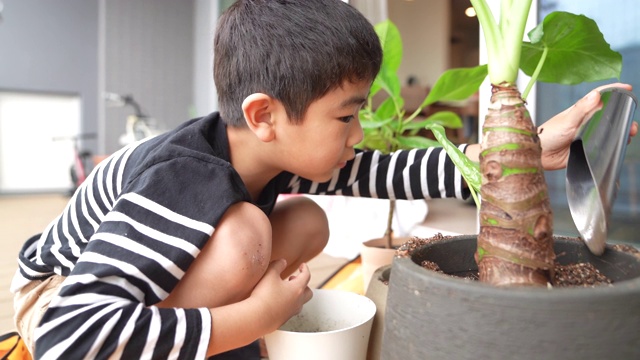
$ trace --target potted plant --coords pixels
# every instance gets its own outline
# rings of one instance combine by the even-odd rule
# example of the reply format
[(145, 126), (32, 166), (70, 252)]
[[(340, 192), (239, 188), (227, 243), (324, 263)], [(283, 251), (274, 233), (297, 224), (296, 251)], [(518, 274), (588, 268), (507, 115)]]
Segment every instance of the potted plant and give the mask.
[[(417, 108), (408, 113), (405, 104), (407, 99), (403, 97), (401, 81), (397, 73), (403, 56), (402, 38), (397, 28), (389, 19), (375, 25), (375, 30), (379, 37), (383, 51), (383, 60), (380, 71), (373, 83), (366, 103), (359, 115), (364, 134), (363, 140), (357, 147), (378, 151), (383, 154), (389, 154), (401, 149), (426, 148), (432, 146), (439, 146), (438, 142), (419, 134), (429, 123), (452, 129), (462, 127), (462, 121), (456, 113), (449, 111), (440, 111), (425, 118), (423, 110), (437, 101), (450, 100), (449, 94), (425, 91), (425, 97)], [(385, 231), (382, 237), (364, 242), (361, 248), (361, 258), (365, 292), (373, 272), (381, 266), (391, 263), (396, 247), (409, 238), (395, 238), (392, 225), (396, 207), (396, 200), (390, 199)], [(385, 97), (381, 104), (374, 104), (376, 95)]]
[[(460, 168), (470, 188), (481, 192), (480, 233), (476, 236), (463, 236), (431, 242), (415, 249), (409, 257), (394, 259), (391, 271), (381, 358), (564, 358), (637, 358), (640, 354), (640, 332), (640, 261), (637, 257), (609, 246), (602, 257), (594, 256), (580, 240), (553, 237), (551, 212), (540, 160), (541, 151), (536, 130), (526, 109), (525, 100), (531, 86), (527, 86), (521, 96), (514, 84), (519, 68), (536, 80), (569, 84), (620, 76), (621, 56), (610, 49), (593, 21), (585, 17), (562, 12), (551, 13), (529, 34), (530, 42), (522, 42), (531, 0), (502, 1), (499, 24), (484, 0), (471, 0), (485, 34), (489, 58), (487, 69), (492, 85), (492, 100), (483, 128), (483, 138), (479, 172), (467, 158), (448, 143), (441, 129), (435, 126), (431, 128)], [(588, 262), (619, 284), (592, 288), (553, 288), (551, 277), (557, 263), (564, 263)], [(453, 273), (478, 270), (481, 281), (465, 280), (423, 269), (419, 264), (425, 261), (436, 262), (445, 272)], [(465, 86), (445, 72), (441, 80), (463, 92)], [(468, 71), (481, 71), (479, 67)]]

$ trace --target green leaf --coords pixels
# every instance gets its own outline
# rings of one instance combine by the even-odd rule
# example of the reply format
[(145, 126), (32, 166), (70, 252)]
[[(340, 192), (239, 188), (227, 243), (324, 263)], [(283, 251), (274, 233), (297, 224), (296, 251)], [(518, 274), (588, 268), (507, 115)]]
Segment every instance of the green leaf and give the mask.
[(458, 101), (467, 99), (477, 91), (484, 80), (487, 76), (487, 65), (482, 65), (472, 68), (460, 68), (447, 70), (440, 76), (432, 88), (422, 105), (423, 108), (439, 101)]
[(402, 136), (397, 138), (399, 144), (401, 149), (427, 148), (430, 147), (442, 147), (437, 141), (420, 136)]
[(391, 118), (395, 117), (396, 113), (396, 108), (394, 99), (392, 97), (388, 97), (388, 98), (384, 100), (376, 110), (375, 115), (380, 118)]
[(617, 52), (612, 50), (605, 40), (596, 23), (592, 20), (583, 15), (577, 15), (565, 12), (551, 12), (537, 27), (530, 31), (528, 35), (531, 42), (523, 42), (520, 66), (524, 73), (531, 76), (534, 72), (545, 48), (548, 49), (546, 60), (538, 76), (539, 81), (569, 85), (615, 78), (620, 78), (622, 67), (622, 56)]
[(472, 188), (478, 193), (481, 185), (481, 176), (478, 164), (473, 162), (456, 146), (447, 139), (444, 127), (437, 124), (433, 124), (426, 126), (426, 129), (431, 130), (435, 136), (455, 165), (460, 171), (468, 186)]
[(366, 120), (361, 120), (361, 126), (363, 129), (367, 129), (380, 128), (385, 126), (393, 121), (393, 118), (379, 118), (375, 116), (371, 118)]
[(374, 81), (373, 85), (383, 89), (396, 101), (400, 97), (401, 87), (400, 80), (397, 74), (389, 69), (385, 67), (381, 67), (380, 71)]
[(416, 121), (412, 121), (404, 125), (404, 130), (424, 129), (427, 125), (434, 124), (438, 124), (444, 127), (449, 128), (456, 129), (462, 127), (462, 121), (460, 117), (457, 113), (450, 111), (440, 111), (431, 115), (424, 120)]
[(384, 154), (390, 153), (390, 148), (397, 142), (393, 139), (389, 139), (382, 134), (377, 128), (371, 132), (367, 134), (363, 140), (357, 147), (370, 150), (377, 150)]
[[(380, 40), (383, 54), (383, 59), (380, 71), (371, 87), (370, 94), (372, 96), (376, 94), (382, 87), (391, 94), (394, 94), (393, 87), (389, 88), (383, 86), (393, 82), (392, 77), (397, 77), (397, 72), (401, 64), (403, 53), (402, 39), (399, 31), (394, 23), (388, 19), (375, 25), (374, 28)], [(399, 93), (399, 85), (398, 87), (398, 95)]]
[(374, 28), (380, 40), (383, 53), (383, 67), (388, 69), (395, 74), (399, 68), (402, 60), (403, 52), (402, 42), (400, 33), (395, 24), (389, 20), (385, 20), (375, 25)]

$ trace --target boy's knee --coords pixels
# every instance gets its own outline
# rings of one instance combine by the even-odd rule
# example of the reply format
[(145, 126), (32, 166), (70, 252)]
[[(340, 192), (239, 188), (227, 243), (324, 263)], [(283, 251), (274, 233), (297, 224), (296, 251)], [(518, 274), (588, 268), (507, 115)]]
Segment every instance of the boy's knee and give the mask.
[(308, 200), (309, 204), (305, 205), (308, 207), (308, 223), (317, 236), (314, 246), (315, 245), (318, 250), (318, 252), (322, 251), (328, 242), (330, 233), (328, 220), (327, 216), (325, 212), (318, 204), (311, 200)]
[(161, 305), (171, 307), (215, 307), (239, 301), (247, 297), (251, 290), (264, 274), (269, 265), (271, 254), (271, 228), (268, 217), (258, 208), (254, 205), (244, 202), (232, 205), (221, 219), (212, 236), (166, 301)]
[(319, 252), (326, 246), (329, 238), (329, 226), (328, 219), (324, 210), (315, 201), (303, 196), (299, 196), (280, 202), (272, 214), (271, 218), (274, 229), (274, 234), (278, 232), (279, 237), (283, 235), (282, 232), (293, 233), (297, 238), (304, 239), (304, 244), (306, 248), (312, 251)]
[(221, 248), (223, 245), (228, 251), (222, 251), (239, 263), (243, 267), (257, 271), (256, 276), (260, 278), (268, 266), (270, 260), (271, 252), (272, 229), (268, 218), (257, 206), (244, 202), (232, 206), (228, 211), (229, 222), (221, 222), (221, 225), (216, 230), (219, 234), (213, 237), (214, 243), (219, 240)]
[(295, 201), (292, 205), (296, 206), (296, 214), (300, 216), (303, 221), (308, 224), (318, 228), (318, 230), (324, 231), (328, 234), (329, 228), (328, 223), (328, 219), (324, 210), (314, 201), (306, 197), (299, 197), (294, 200)]

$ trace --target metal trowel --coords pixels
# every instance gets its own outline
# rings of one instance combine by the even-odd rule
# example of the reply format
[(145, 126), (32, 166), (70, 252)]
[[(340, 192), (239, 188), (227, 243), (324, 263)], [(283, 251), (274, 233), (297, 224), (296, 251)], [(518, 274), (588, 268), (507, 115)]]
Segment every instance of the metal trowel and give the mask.
[(607, 237), (609, 216), (619, 188), (619, 178), (626, 150), (630, 128), (638, 101), (632, 92), (619, 88), (608, 88), (601, 91), (601, 99), (603, 106), (578, 130), (577, 135), (570, 147), (570, 153), (566, 171), (566, 187), (569, 209), (574, 222), (582, 238), (592, 253), (600, 256), (605, 250)]

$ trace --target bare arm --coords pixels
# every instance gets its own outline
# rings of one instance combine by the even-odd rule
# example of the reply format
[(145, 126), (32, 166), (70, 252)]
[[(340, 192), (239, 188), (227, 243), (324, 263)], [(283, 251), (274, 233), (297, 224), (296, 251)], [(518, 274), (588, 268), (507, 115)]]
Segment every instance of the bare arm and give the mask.
[(212, 329), (208, 352), (208, 356), (210, 356), (245, 345), (266, 334), (275, 330), (287, 320), (301, 310), (304, 303), (311, 299), (313, 293), (307, 286), (310, 276), (309, 268), (304, 264), (300, 267), (298, 275), (282, 280), (279, 275), (286, 267), (286, 261), (278, 260), (271, 263), (264, 277), (258, 284), (248, 299), (232, 304), (210, 309), (212, 320)]

